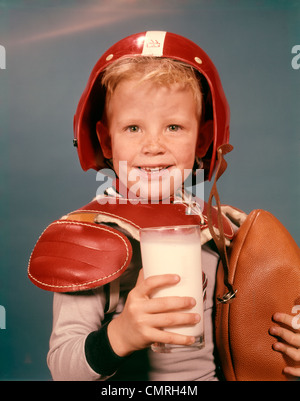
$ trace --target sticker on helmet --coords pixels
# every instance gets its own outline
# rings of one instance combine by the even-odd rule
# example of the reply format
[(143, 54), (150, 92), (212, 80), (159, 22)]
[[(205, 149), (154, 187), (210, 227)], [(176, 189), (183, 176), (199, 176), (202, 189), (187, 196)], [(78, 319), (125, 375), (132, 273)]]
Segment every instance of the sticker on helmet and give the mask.
[(142, 54), (144, 56), (155, 56), (159, 57), (163, 56), (164, 43), (166, 34), (166, 32), (162, 31), (147, 31), (145, 37), (144, 44)]

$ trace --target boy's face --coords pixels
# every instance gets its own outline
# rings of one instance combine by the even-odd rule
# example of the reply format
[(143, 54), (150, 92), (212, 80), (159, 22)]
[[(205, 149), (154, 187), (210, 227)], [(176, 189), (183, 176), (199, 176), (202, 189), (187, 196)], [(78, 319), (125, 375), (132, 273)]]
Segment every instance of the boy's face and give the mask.
[[(199, 126), (199, 110), (196, 110), (196, 105), (191, 89), (182, 88), (175, 84), (170, 87), (160, 86), (147, 82), (137, 85), (134, 80), (123, 80), (118, 85), (113, 93), (106, 110), (107, 129), (98, 129), (98, 136), (100, 140), (104, 155), (108, 159), (112, 158), (114, 169), (120, 180), (139, 197), (145, 197), (149, 199), (152, 190), (152, 197), (161, 199), (168, 195), (172, 195), (185, 179), (184, 170), (193, 168), (195, 158)], [(176, 178), (175, 182), (171, 177), (176, 172)]]

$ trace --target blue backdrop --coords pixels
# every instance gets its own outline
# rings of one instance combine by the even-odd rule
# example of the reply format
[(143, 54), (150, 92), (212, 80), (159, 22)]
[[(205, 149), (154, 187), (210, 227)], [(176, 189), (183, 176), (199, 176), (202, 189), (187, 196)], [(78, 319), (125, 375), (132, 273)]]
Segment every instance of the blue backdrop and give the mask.
[[(200, 45), (211, 57), (218, 69), (231, 107), (231, 141), (235, 149), (228, 157), (229, 167), (219, 186), (222, 202), (233, 205), (248, 212), (255, 208), (268, 209), (282, 221), (298, 242), (300, 237), (299, 222), (299, 134), (300, 120), (299, 105), (300, 61), (293, 46), (300, 45), (300, 1), (268, 0), (87, 0), (35, 1), (8, 0), (0, 2), (0, 43), (1, 47), (0, 74), (1, 102), (0, 116), (1, 240), (0, 303), (0, 380), (51, 380), (46, 363), (46, 357), (52, 322), (52, 295), (33, 286), (27, 278), (27, 264), (33, 247), (40, 234), (49, 223), (66, 213), (89, 202), (95, 195), (98, 185), (95, 171), (82, 172), (72, 142), (72, 122), (77, 103), (93, 66), (103, 52), (122, 37), (145, 30), (166, 30), (186, 36)], [(211, 184), (207, 184), (205, 190), (206, 198)]]

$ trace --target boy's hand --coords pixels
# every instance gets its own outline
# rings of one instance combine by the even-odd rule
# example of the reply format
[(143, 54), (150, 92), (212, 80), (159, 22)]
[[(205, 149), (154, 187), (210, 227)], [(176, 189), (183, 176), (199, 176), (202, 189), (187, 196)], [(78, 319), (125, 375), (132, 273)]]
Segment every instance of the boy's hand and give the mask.
[(292, 324), (294, 316), (289, 315), (284, 313), (275, 313), (273, 316), (273, 320), (278, 323), (285, 325), (285, 327), (280, 326), (275, 326), (270, 328), (270, 334), (277, 337), (279, 337), (285, 342), (277, 342), (273, 344), (273, 349), (282, 353), (286, 355), (296, 362), (299, 362), (299, 367), (294, 367), (288, 366), (284, 368), (284, 373), (296, 377), (300, 377), (300, 330), (294, 329)]
[(134, 351), (145, 348), (156, 342), (172, 344), (187, 345), (193, 344), (196, 338), (179, 334), (164, 332), (161, 328), (182, 325), (190, 325), (198, 323), (201, 317), (197, 314), (184, 311), (191, 308), (195, 305), (195, 299), (188, 297), (176, 297), (176, 296), (151, 299), (151, 294), (157, 289), (166, 286), (175, 285), (181, 279), (176, 275), (167, 274), (149, 277), (144, 280), (142, 268), (141, 270), (136, 285), (129, 293), (123, 310), (119, 316), (111, 321), (108, 326), (108, 335), (110, 343), (115, 353), (120, 356), (124, 356), (128, 355)]

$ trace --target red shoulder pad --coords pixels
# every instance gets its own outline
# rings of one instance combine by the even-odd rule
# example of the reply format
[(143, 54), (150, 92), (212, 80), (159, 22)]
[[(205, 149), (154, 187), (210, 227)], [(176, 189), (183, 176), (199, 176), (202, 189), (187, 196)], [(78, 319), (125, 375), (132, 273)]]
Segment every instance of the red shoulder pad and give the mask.
[(28, 275), (31, 281), (37, 286), (45, 290), (57, 292), (71, 292), (80, 291), (97, 287), (105, 284), (113, 280), (122, 274), (129, 264), (132, 256), (132, 250), (130, 242), (125, 235), (118, 231), (106, 226), (92, 223), (67, 220), (58, 220), (49, 225), (41, 235), (30, 257), (28, 268)]
[[(114, 198), (106, 197), (106, 203), (99, 203), (95, 200), (74, 212), (70, 213), (70, 215), (82, 212), (87, 213), (92, 213), (118, 219), (130, 224), (138, 229), (158, 226), (166, 226), (194, 224), (199, 224), (202, 231), (208, 228), (208, 222), (207, 212), (208, 206), (206, 202), (203, 202), (203, 211), (202, 215), (205, 220), (201, 224), (201, 217), (197, 214), (187, 214), (187, 206), (183, 203), (159, 203), (155, 204), (147, 203), (140, 203), (138, 206), (127, 199), (121, 198)], [(224, 233), (225, 237), (230, 241), (235, 236), (229, 219), (224, 214), (222, 218)], [(217, 210), (214, 206), (212, 209), (212, 223), (214, 227), (218, 229), (218, 215)]]

